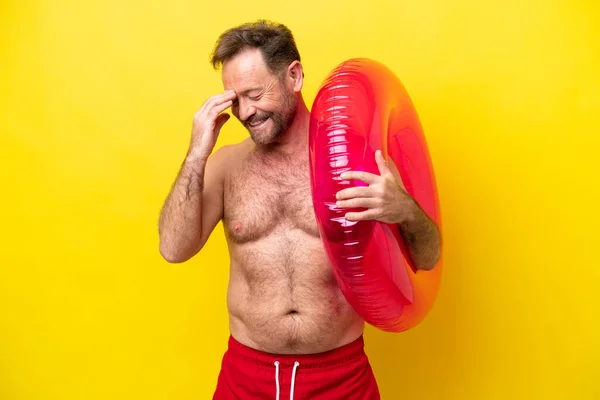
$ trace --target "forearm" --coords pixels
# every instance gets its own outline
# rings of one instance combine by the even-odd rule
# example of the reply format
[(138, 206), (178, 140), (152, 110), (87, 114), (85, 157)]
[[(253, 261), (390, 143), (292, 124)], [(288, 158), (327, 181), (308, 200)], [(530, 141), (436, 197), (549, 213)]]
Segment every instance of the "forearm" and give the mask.
[(184, 161), (177, 178), (161, 211), (159, 222), (160, 252), (167, 260), (176, 261), (189, 258), (196, 250), (202, 235), (202, 195), (204, 183), (204, 175), (206, 160), (190, 157)]
[(411, 216), (399, 225), (400, 231), (405, 243), (412, 262), (415, 268), (423, 270), (430, 270), (434, 268), (440, 258), (441, 246), (441, 237), (437, 224), (428, 217), (423, 210), (415, 204), (415, 209)]

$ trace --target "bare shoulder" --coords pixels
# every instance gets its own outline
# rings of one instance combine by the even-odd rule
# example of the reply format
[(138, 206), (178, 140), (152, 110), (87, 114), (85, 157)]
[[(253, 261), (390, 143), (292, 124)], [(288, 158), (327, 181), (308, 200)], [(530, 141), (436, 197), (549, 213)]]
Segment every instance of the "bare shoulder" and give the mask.
[(208, 160), (207, 166), (211, 171), (211, 173), (220, 175), (224, 177), (239, 167), (250, 151), (253, 145), (251, 138), (238, 143), (226, 145), (220, 147), (212, 153)]
[(207, 163), (207, 169), (210, 169), (211, 173), (223, 176), (227, 175), (244, 157), (247, 154), (249, 146), (245, 141), (239, 143), (224, 145), (216, 149), (209, 157)]

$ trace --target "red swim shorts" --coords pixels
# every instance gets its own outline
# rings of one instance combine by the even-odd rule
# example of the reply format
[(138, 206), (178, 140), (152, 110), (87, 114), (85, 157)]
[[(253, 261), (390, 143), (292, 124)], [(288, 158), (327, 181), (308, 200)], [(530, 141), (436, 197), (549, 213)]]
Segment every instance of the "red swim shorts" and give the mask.
[(280, 355), (261, 352), (243, 345), (230, 336), (227, 350), (224, 355), (213, 400), (270, 400), (379, 400), (380, 396), (377, 384), (364, 348), (364, 341), (362, 335), (352, 343), (323, 353), (306, 355)]

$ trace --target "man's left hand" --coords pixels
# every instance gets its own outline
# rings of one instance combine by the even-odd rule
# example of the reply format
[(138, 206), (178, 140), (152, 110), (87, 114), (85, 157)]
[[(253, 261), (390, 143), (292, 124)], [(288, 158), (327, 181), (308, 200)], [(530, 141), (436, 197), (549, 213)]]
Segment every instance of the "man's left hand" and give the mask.
[(358, 180), (364, 182), (369, 186), (359, 186), (343, 189), (336, 194), (336, 207), (341, 208), (365, 208), (366, 210), (359, 212), (347, 212), (345, 218), (350, 221), (373, 220), (391, 224), (400, 224), (407, 220), (412, 219), (417, 208), (415, 201), (405, 190), (400, 175), (396, 178), (388, 166), (380, 149), (374, 154), (380, 175), (359, 171), (347, 171), (341, 174), (340, 178), (346, 180)]

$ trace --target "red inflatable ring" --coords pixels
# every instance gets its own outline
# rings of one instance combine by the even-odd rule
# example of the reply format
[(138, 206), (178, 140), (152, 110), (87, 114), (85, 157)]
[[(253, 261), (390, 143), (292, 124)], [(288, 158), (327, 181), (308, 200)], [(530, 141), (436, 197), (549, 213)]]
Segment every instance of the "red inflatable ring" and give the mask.
[[(381, 149), (388, 164), (395, 165), (407, 191), (430, 217), (441, 227), (438, 197), (433, 169), (424, 135), (416, 112), (408, 94), (397, 77), (382, 64), (368, 59), (350, 59), (337, 66), (323, 82), (313, 104), (309, 132), (309, 151), (312, 197), (321, 237), (340, 289), (354, 310), (368, 323), (380, 329), (391, 332), (401, 332), (416, 326), (431, 309), (437, 295), (441, 274), (441, 259), (431, 271), (417, 270), (411, 265), (398, 226), (374, 221), (350, 222), (343, 217), (350, 209), (336, 208), (336, 193), (349, 185), (338, 176), (344, 171), (357, 170), (379, 174), (374, 151)], [(366, 185), (362, 182), (352, 182), (353, 185)]]

